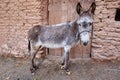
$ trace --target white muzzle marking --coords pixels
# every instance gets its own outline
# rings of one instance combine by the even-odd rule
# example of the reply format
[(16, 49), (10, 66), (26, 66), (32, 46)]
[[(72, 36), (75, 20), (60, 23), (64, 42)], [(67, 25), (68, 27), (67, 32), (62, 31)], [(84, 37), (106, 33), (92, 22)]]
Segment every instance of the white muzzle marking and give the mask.
[(85, 45), (87, 45), (88, 42), (90, 37), (89, 32), (84, 32), (80, 34), (82, 43)]

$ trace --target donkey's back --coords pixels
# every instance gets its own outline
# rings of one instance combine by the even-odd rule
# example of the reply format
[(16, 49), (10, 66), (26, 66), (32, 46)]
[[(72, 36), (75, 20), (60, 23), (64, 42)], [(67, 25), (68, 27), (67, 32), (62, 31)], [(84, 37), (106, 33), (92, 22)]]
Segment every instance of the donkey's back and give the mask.
[(72, 44), (75, 40), (76, 35), (78, 28), (77, 30), (77, 26), (73, 26), (73, 24), (71, 24), (75, 22), (66, 22), (67, 23), (63, 23), (54, 25), (48, 25), (44, 26), (38, 25), (34, 26), (33, 28), (29, 30), (28, 34), (29, 36), (28, 35), (29, 40), (31, 40), (34, 45), (37, 46), (41, 45), (48, 48), (59, 48), (63, 47), (67, 45), (72, 45)]

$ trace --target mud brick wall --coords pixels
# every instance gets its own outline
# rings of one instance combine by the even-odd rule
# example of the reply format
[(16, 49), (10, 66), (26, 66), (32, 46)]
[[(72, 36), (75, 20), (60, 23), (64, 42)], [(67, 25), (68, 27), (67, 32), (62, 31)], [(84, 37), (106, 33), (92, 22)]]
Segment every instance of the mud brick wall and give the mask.
[(95, 21), (93, 38), (92, 42), (93, 40), (92, 47), (92, 55), (93, 55), (92, 57), (96, 59), (106, 60), (119, 59), (120, 57), (120, 21), (115, 21), (116, 8), (119, 8), (120, 10), (120, 0), (96, 0), (97, 8), (96, 7), (95, 17)]
[(28, 55), (27, 44), (27, 33), (28, 29), (30, 29), (33, 25), (38, 24), (47, 24), (47, 9), (48, 11), (47, 6), (47, 0), (0, 0), (0, 55), (13, 55), (17, 57), (23, 57), (27, 55)]
[[(18, 57), (23, 57), (27, 55), (28, 55), (27, 44), (27, 31), (33, 26), (37, 24), (47, 24), (48, 22), (48, 15), (47, 11), (48, 11), (47, 7), (48, 5), (48, 0), (0, 0), (0, 55), (7, 55), (11, 54)], [(120, 0), (96, 0), (97, 7), (95, 13), (95, 21), (93, 34), (92, 47), (92, 57), (96, 59), (98, 59), (105, 60), (105, 59), (109, 60), (116, 59), (120, 58), (120, 21), (115, 21), (115, 18), (116, 8), (120, 8)]]

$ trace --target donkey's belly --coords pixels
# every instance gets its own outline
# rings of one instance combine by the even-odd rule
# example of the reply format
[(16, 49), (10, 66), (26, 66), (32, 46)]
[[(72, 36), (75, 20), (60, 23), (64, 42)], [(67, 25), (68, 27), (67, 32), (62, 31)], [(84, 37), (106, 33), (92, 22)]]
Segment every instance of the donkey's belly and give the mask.
[(57, 44), (49, 43), (45, 43), (41, 45), (48, 48), (61, 48), (65, 46), (66, 45), (61, 44)]
[(38, 47), (40, 45), (47, 48), (61, 48), (66, 46), (66, 42), (59, 43), (49, 42), (41, 42), (41, 41), (37, 43)]

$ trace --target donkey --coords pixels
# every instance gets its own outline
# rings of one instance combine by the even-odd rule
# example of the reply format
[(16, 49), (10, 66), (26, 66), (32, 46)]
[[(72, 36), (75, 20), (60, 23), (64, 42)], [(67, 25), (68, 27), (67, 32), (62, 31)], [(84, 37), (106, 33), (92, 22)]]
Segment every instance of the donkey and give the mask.
[(68, 65), (70, 49), (80, 41), (86, 46), (90, 40), (91, 33), (93, 25), (93, 17), (96, 5), (94, 0), (83, 0), (79, 2), (78, 3), (76, 6), (76, 10), (79, 16), (78, 19), (72, 21), (59, 24), (53, 25), (37, 25), (32, 28), (28, 31), (28, 42), (29, 40), (28, 48), (31, 55), (31, 73), (33, 73), (37, 70), (38, 66), (36, 65), (34, 60), (37, 53), (40, 47), (53, 48), (64, 48), (64, 53), (62, 61), (62, 65), (65, 71), (69, 74), (70, 74), (69, 68)]

